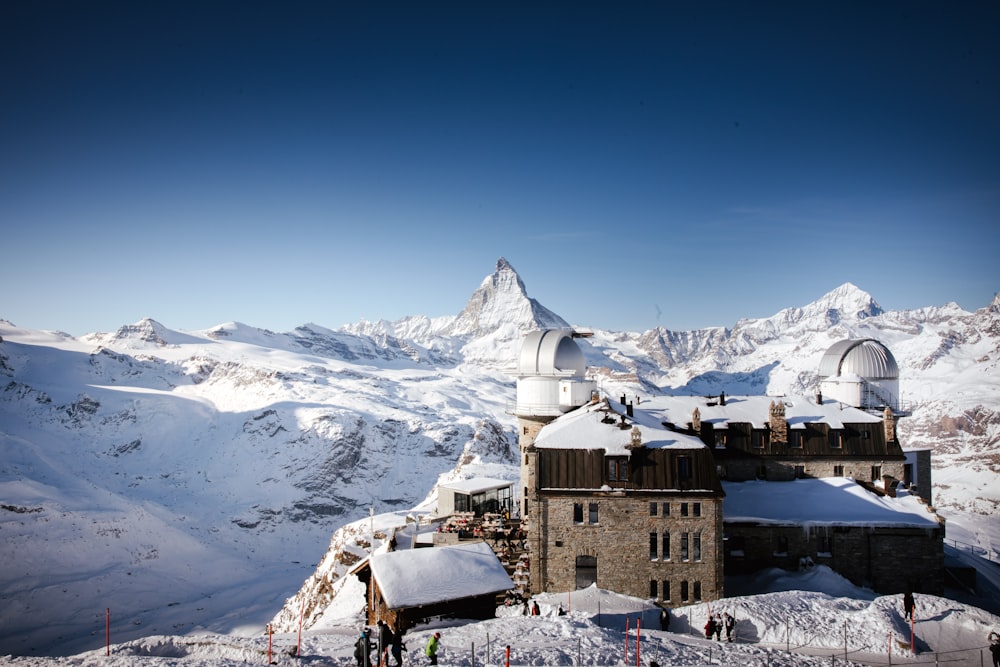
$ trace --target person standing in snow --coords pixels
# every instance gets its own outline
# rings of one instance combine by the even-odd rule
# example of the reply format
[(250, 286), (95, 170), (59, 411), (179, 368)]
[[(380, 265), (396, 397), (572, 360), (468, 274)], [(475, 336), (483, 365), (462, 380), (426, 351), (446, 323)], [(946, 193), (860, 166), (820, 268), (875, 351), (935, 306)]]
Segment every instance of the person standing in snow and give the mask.
[(540, 615), (540, 609), (538, 604), (535, 600), (532, 605), (531, 614), (531, 615), (536, 616)]
[(723, 627), (723, 622), (722, 617), (716, 613), (714, 626), (715, 638), (717, 641), (721, 641), (721, 634)]
[(360, 638), (356, 642), (354, 654), (358, 667), (371, 667), (371, 661), (370, 654), (373, 647), (369, 638), (368, 629), (366, 628), (362, 630)]
[(733, 634), (735, 627), (735, 618), (726, 612), (724, 615), (724, 626), (726, 631), (727, 641), (732, 643), (733, 639)]
[(391, 629), (385, 621), (380, 619), (378, 622), (378, 642), (379, 664), (380, 666), (388, 664), (388, 655), (393, 639), (393, 633)]
[(993, 667), (1000, 667), (1000, 634), (993, 630), (988, 636), (988, 639), (990, 643), (990, 651), (992, 657)]
[(913, 595), (911, 591), (908, 590), (904, 593), (903, 600), (904, 611), (906, 620), (912, 620), (915, 603)]
[(659, 617), (661, 631), (668, 631), (670, 622), (670, 615), (668, 610), (665, 606), (660, 608), (660, 619)]
[(708, 619), (704, 627), (705, 635), (706, 639), (710, 640), (715, 632), (715, 621), (713, 616), (709, 613)]
[(440, 632), (435, 632), (429, 639), (424, 652), (429, 659), (431, 665), (438, 665), (437, 656), (439, 648), (439, 640), (441, 636)]
[(402, 650), (405, 648), (402, 642), (403, 629), (402, 628), (392, 633), (391, 648), (391, 654), (395, 662), (395, 667), (401, 667), (402, 663)]

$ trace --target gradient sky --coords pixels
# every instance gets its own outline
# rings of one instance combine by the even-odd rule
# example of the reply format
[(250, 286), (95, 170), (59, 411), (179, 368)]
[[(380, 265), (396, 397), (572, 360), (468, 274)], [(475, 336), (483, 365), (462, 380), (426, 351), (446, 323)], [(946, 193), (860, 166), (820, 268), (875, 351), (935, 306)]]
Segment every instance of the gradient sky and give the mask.
[(86, 334), (151, 317), (174, 329), (196, 330), (233, 320), (281, 332), (310, 321), (332, 328), (362, 319), (455, 315), (502, 255), (519, 271), (531, 296), (576, 325), (631, 331), (723, 325), (807, 303), (849, 280), (890, 310), (956, 302), (970, 310), (989, 304), (1000, 284), (1000, 2), (404, 2), (0, 2), (0, 241), (3, 281), (0, 316), (24, 327)]

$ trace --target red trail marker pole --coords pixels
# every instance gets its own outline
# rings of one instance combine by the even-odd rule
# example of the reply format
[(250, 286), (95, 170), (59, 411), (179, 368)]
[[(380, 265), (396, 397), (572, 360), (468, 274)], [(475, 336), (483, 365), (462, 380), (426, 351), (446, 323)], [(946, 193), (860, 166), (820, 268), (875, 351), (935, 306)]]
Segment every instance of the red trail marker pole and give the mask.
[(305, 601), (304, 596), (303, 599), (300, 611), (300, 616), (298, 630), (298, 636), (296, 652), (296, 657), (301, 658), (301, 645), (302, 631), (304, 611)]
[(637, 618), (636, 629), (636, 667), (641, 667), (640, 656), (640, 643), (641, 621), (641, 617)]
[(628, 664), (628, 655), (629, 633), (629, 620), (626, 616), (625, 642), (624, 645), (624, 653), (623, 664)]

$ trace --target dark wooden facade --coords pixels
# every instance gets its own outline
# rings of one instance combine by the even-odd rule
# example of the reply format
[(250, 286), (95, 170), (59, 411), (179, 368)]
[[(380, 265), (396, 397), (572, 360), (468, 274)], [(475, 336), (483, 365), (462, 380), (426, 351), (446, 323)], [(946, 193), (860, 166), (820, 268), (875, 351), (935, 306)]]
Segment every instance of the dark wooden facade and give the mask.
[(711, 451), (706, 448), (686, 449), (640, 447), (632, 450), (629, 456), (607, 456), (604, 449), (538, 449), (538, 487), (543, 490), (574, 489), (598, 490), (606, 486), (615, 490), (656, 491), (708, 491), (722, 496), (723, 490), (716, 474), (715, 463)]
[(882, 423), (844, 424), (844, 429), (835, 429), (824, 423), (806, 423), (804, 428), (788, 428), (788, 442), (773, 442), (768, 428), (754, 429), (751, 424), (729, 422), (728, 428), (715, 430), (711, 423), (703, 423), (700, 432), (696, 434), (702, 441), (716, 452), (716, 456), (740, 453), (756, 456), (779, 457), (793, 456), (874, 459), (883, 459), (891, 457), (905, 458), (897, 440), (887, 441)]

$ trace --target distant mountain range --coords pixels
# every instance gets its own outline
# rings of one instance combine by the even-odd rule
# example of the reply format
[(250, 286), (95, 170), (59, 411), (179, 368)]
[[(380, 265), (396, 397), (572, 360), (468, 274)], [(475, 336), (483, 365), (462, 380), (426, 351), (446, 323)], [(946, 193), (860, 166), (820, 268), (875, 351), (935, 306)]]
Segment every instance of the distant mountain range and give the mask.
[[(103, 611), (106, 599), (127, 600), (128, 613), (116, 619), (119, 633), (149, 634), (151, 621), (173, 635), (198, 626), (237, 627), (257, 609), (274, 609), (309, 576), (335, 530), (374, 511), (404, 513), (426, 499), (440, 479), (476, 472), (513, 479), (517, 473), (516, 420), (505, 410), (514, 397), (514, 381), (503, 369), (512, 367), (524, 332), (571, 325), (528, 295), (523, 280), (502, 257), (459, 315), (355, 323), (333, 331), (310, 323), (281, 334), (233, 322), (198, 332), (178, 332), (151, 320), (81, 337), (22, 329), (0, 319), (0, 560), (0, 628), (0, 653), (67, 652), (92, 647), (96, 608)], [(935, 504), (989, 515), (1000, 505), (998, 438), (1000, 434), (1000, 299), (972, 313), (953, 304), (887, 313), (865, 292), (847, 283), (805, 306), (788, 308), (768, 318), (740, 320), (731, 327), (685, 331), (611, 332), (573, 324), (594, 334), (580, 342), (606, 393), (781, 394), (814, 391), (820, 358), (830, 344), (847, 337), (875, 337), (890, 347), (900, 366), (902, 399), (912, 413), (898, 425), (905, 446), (935, 449)], [(247, 580), (269, 581), (265, 599), (241, 599)], [(222, 621), (216, 616), (221, 599), (234, 611)]]

